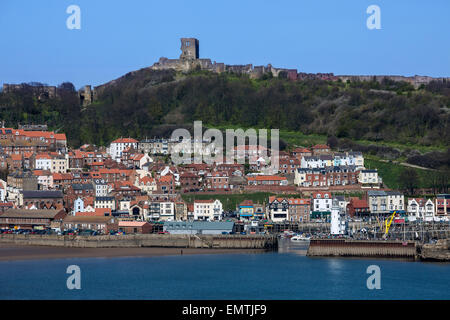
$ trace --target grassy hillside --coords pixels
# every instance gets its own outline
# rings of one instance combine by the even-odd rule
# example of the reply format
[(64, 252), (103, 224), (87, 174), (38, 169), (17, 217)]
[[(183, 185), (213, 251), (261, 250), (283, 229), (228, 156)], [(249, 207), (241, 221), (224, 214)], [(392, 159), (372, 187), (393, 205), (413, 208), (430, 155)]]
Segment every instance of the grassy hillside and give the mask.
[[(391, 189), (403, 190), (408, 193), (407, 177), (411, 175), (415, 176), (416, 183), (415, 188), (418, 189), (431, 189), (432, 193), (447, 193), (450, 183), (450, 174), (448, 171), (426, 170), (422, 169), (405, 167), (403, 165), (391, 162), (385, 162), (378, 159), (365, 158), (365, 168), (377, 169), (379, 174), (383, 179), (384, 184)], [(413, 171), (416, 174), (412, 174)]]
[[(275, 195), (273, 193), (263, 192), (259, 192), (255, 193), (231, 194), (218, 194), (210, 195), (206, 194), (196, 195), (189, 195), (183, 194), (182, 197), (184, 201), (191, 203), (195, 200), (219, 199), (222, 202), (224, 210), (236, 210), (237, 205), (239, 205), (242, 201), (247, 200), (251, 200), (255, 203), (263, 204), (267, 204), (269, 196)], [(297, 197), (301, 197), (301, 195), (283, 195), (283, 197), (289, 197), (287, 198)]]
[(182, 197), (184, 201), (191, 203), (195, 200), (219, 199), (222, 202), (224, 210), (236, 210), (236, 206), (240, 203), (245, 200), (251, 200), (255, 203), (261, 203), (259, 204), (267, 203), (268, 197), (274, 194), (271, 193), (260, 192), (259, 193), (233, 194), (218, 194), (210, 195), (206, 194), (196, 195), (189, 195), (183, 194)]

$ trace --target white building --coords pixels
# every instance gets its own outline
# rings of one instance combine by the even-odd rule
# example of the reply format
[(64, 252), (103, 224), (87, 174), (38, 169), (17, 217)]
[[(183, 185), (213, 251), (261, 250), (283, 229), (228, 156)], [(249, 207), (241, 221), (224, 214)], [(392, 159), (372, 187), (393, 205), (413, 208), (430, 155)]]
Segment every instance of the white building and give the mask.
[(289, 203), (287, 199), (282, 199), (274, 197), (275, 198), (269, 198), (268, 212), (269, 218), (272, 222), (280, 222), (289, 221), (290, 217), (289, 216)]
[(364, 187), (374, 187), (379, 188), (382, 183), (381, 179), (378, 175), (378, 173), (376, 169), (362, 169), (364, 170), (360, 170), (358, 177), (358, 181), (364, 189)]
[(329, 167), (334, 165), (333, 158), (333, 156), (329, 155), (321, 155), (319, 156), (305, 156), (301, 158), (301, 168), (308, 168), (312, 169)]
[(214, 200), (194, 200), (194, 220), (201, 220), (214, 221), (222, 219), (222, 214), (223, 208), (222, 204), (218, 199)]
[(417, 198), (413, 198), (408, 200), (407, 212), (409, 221), (425, 221), (429, 222), (434, 220), (435, 207), (434, 203), (431, 199)]
[(94, 179), (93, 183), (95, 191), (95, 196), (98, 197), (104, 197), (108, 196), (109, 191), (109, 187), (105, 180), (103, 179)]
[(331, 210), (332, 204), (332, 200), (331, 193), (329, 192), (317, 192), (313, 194), (313, 211), (319, 211), (328, 212)]
[(42, 170), (50, 170), (51, 172), (52, 164), (52, 158), (50, 155), (46, 154), (37, 154), (35, 160), (35, 169)]
[(160, 202), (160, 215), (159, 220), (162, 221), (174, 221), (175, 219), (175, 203), (170, 201), (166, 201), (168, 202)]
[(0, 202), (5, 202), (7, 191), (6, 193), (7, 187), (7, 182), (4, 182), (6, 181), (0, 179)]
[(108, 208), (114, 211), (116, 210), (116, 206), (115, 199), (114, 197), (95, 197), (94, 204), (94, 208)]
[(74, 208), (73, 210), (75, 215), (78, 212), (85, 212), (84, 203), (84, 202), (81, 198), (77, 198), (74, 202)]
[(48, 170), (35, 170), (33, 174), (38, 177), (37, 178), (40, 190), (49, 190), (53, 188), (53, 174)]
[(137, 149), (138, 145), (138, 141), (134, 139), (130, 138), (121, 138), (115, 140), (111, 142), (109, 149), (109, 155), (110, 153), (112, 159), (118, 162), (120, 162), (120, 160), (122, 156), (122, 152), (126, 149), (130, 148), (138, 150)]

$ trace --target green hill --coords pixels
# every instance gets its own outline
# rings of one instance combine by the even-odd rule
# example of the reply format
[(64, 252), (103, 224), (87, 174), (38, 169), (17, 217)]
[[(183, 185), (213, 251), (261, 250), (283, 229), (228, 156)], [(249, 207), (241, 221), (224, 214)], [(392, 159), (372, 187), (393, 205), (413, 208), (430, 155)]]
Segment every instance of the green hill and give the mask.
[[(173, 129), (182, 126), (190, 128), (195, 120), (201, 120), (206, 124), (219, 127), (236, 126), (260, 128), (279, 128), (290, 145), (326, 140), (332, 137), (331, 143), (337, 148), (360, 149), (364, 152), (396, 158), (413, 158), (420, 163), (434, 167), (448, 166), (448, 148), (450, 144), (450, 83), (432, 83), (417, 89), (406, 83), (389, 81), (377, 82), (354, 82), (348, 83), (313, 80), (297, 81), (268, 77), (258, 80), (241, 75), (229, 74), (218, 74), (200, 71), (184, 74), (168, 70), (160, 71), (143, 69), (130, 73), (98, 88), (98, 98), (91, 106), (80, 108), (76, 92), (67, 85), (60, 89), (61, 97), (53, 99), (37, 99), (28, 90), (0, 94), (0, 114), (7, 126), (17, 126), (17, 123), (47, 123), (50, 128), (66, 132), (71, 146), (78, 146), (84, 143), (107, 144), (119, 136), (131, 136), (139, 139), (156, 135), (170, 135)], [(435, 152), (435, 156), (423, 159), (423, 152)]]

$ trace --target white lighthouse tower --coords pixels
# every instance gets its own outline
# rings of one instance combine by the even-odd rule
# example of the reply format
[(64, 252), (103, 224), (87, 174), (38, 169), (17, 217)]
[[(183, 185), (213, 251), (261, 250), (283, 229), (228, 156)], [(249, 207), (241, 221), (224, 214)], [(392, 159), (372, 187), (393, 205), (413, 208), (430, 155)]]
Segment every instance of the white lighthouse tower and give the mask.
[(346, 232), (346, 226), (347, 224), (345, 218), (345, 214), (341, 209), (339, 206), (339, 203), (337, 199), (333, 199), (332, 203), (331, 214), (331, 222), (330, 231), (331, 235), (344, 235)]

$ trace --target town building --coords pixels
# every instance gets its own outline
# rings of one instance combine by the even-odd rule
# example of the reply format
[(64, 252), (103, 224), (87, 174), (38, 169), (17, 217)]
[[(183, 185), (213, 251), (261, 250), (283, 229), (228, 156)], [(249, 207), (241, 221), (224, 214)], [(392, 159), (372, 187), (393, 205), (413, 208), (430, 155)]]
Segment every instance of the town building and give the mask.
[(99, 232), (103, 234), (108, 234), (112, 231), (118, 231), (118, 219), (112, 216), (66, 216), (63, 221), (62, 224), (63, 229), (66, 230), (75, 229), (79, 231), (86, 230), (93, 230)]
[(361, 218), (369, 217), (370, 215), (369, 205), (367, 200), (365, 199), (360, 199), (356, 197), (351, 197), (349, 202), (347, 205), (347, 210), (348, 215), (352, 218), (354, 217)]
[(364, 169), (359, 171), (358, 181), (364, 189), (365, 188), (378, 188), (382, 185), (382, 181), (381, 177), (378, 176), (378, 171), (375, 169)]
[(289, 221), (289, 201), (286, 199), (282, 199), (274, 197), (270, 197), (269, 199), (268, 208), (268, 213), (269, 219), (273, 222), (285, 222)]
[(288, 185), (288, 181), (286, 177), (282, 177), (273, 175), (254, 175), (256, 176), (251, 176), (247, 177), (248, 186), (249, 185), (278, 185), (283, 186)]
[(137, 151), (138, 142), (137, 140), (130, 138), (120, 138), (111, 142), (109, 149), (109, 153), (112, 159), (118, 162), (121, 160), (123, 151), (129, 149), (129, 148), (136, 149)]
[(441, 221), (449, 221), (450, 219), (450, 194), (438, 194), (435, 201), (436, 213), (436, 220)]
[(313, 203), (312, 204), (312, 209), (310, 217), (311, 220), (321, 219), (320, 220), (324, 219), (328, 220), (330, 216), (331, 212), (332, 202), (332, 196), (330, 192), (315, 192), (312, 196)]
[(126, 234), (137, 234), (135, 233), (142, 234), (147, 234), (152, 233), (153, 228), (151, 224), (147, 222), (143, 221), (119, 221), (118, 226), (119, 230), (123, 231)]
[(223, 207), (221, 202), (217, 198), (216, 200), (210, 199), (212, 200), (194, 200), (194, 220), (214, 221), (221, 220), (222, 218)]
[(0, 213), (0, 228), (7, 228), (11, 229), (15, 228), (22, 229), (39, 229), (50, 228), (53, 221), (60, 221), (66, 217), (66, 214), (65, 210), (41, 210), (9, 209), (4, 212)]
[(367, 192), (367, 196), (369, 204), (370, 211), (372, 215), (377, 215), (386, 216), (394, 213), (394, 211), (401, 215), (405, 215), (406, 211), (405, 203), (403, 194), (397, 191), (371, 190)]
[(434, 221), (435, 211), (435, 203), (431, 199), (419, 198), (408, 199), (407, 213), (408, 215), (408, 221), (424, 221), (429, 222)]

